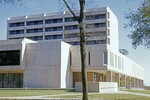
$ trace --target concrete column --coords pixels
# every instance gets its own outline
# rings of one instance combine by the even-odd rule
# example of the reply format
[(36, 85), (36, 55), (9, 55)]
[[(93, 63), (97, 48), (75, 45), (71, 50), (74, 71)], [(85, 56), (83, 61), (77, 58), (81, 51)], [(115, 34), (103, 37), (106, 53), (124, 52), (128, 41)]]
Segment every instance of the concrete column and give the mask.
[(138, 82), (136, 78), (135, 81), (135, 88), (138, 88)]
[(142, 83), (140, 78), (139, 81), (139, 88), (142, 88)]
[(134, 78), (131, 78), (131, 88), (134, 88), (135, 86), (135, 82)]
[(126, 87), (126, 76), (124, 75), (122, 75), (121, 78), (120, 82), (121, 80), (121, 87), (127, 88)]
[(115, 73), (115, 82), (119, 83), (118, 84), (118, 87), (120, 87), (120, 74), (119, 73)]
[(140, 83), (138, 78), (137, 80), (137, 88), (141, 87), (140, 86)]
[(106, 82), (112, 82), (112, 71), (107, 71), (106, 74)]
[(130, 81), (130, 79), (132, 78), (128, 77), (126, 79), (126, 88), (129, 89), (130, 89), (131, 86)]
[(142, 85), (142, 89), (143, 87), (144, 89), (143, 80), (141, 80)]

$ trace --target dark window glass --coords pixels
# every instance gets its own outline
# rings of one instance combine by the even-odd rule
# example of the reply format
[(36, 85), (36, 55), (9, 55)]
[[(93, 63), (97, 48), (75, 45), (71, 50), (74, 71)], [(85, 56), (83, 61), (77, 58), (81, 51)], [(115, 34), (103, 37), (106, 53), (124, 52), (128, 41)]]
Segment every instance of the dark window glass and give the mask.
[(73, 30), (78, 29), (78, 25), (72, 25), (68, 26), (65, 26), (65, 30)]
[(12, 30), (14, 31), (10, 31), (9, 34), (12, 35), (20, 34), (24, 34), (24, 30)]
[(62, 39), (64, 37), (61, 35), (47, 35), (49, 36), (45, 36), (45, 40), (58, 39)]
[(77, 41), (73, 41), (75, 42), (67, 42), (71, 45), (79, 45), (81, 43)]
[(102, 27), (106, 27), (106, 23), (96, 23), (92, 24), (88, 24), (87, 23), (86, 28), (97, 28)]
[(106, 40), (93, 40), (91, 41), (87, 41), (86, 43), (87, 45), (98, 44), (106, 44)]
[(45, 20), (45, 24), (49, 24), (56, 23), (62, 23), (63, 21), (63, 19), (61, 18), (57, 19), (49, 19)]
[(62, 26), (57, 26), (59, 27), (51, 27), (45, 28), (45, 32), (58, 31), (62, 31), (63, 27), (62, 29)]
[(67, 17), (69, 18), (65, 18), (65, 22), (72, 22), (77, 20), (73, 17)]
[(38, 33), (43, 32), (43, 28), (38, 28), (34, 29), (27, 29), (27, 33)]
[(79, 38), (78, 33), (73, 33), (75, 34), (65, 34), (65, 38)]
[(96, 15), (90, 15), (86, 16), (86, 20), (101, 19), (105, 19), (106, 18), (106, 14), (100, 14)]
[(43, 24), (43, 20), (40, 20), (36, 21), (28, 21), (27, 23), (28, 27), (30, 25), (39, 25)]
[(17, 27), (24, 26), (24, 22), (18, 22), (16, 23), (10, 23), (9, 26), (12, 27)]
[(0, 51), (0, 66), (4, 66), (15, 65), (20, 65), (20, 51), (18, 50), (15, 50), (11, 51)]
[(21, 73), (0, 73), (0, 88), (22, 88), (23, 86), (23, 74)]
[(91, 62), (90, 63), (91, 57), (90, 51), (88, 54), (88, 58), (89, 66)]
[(107, 52), (104, 52), (103, 55), (103, 60), (104, 58), (103, 63), (106, 64), (107, 64)]
[(72, 53), (70, 51), (70, 67), (72, 64)]
[(28, 37), (29, 39), (37, 41), (35, 40), (43, 40), (43, 36), (37, 36), (33, 37)]

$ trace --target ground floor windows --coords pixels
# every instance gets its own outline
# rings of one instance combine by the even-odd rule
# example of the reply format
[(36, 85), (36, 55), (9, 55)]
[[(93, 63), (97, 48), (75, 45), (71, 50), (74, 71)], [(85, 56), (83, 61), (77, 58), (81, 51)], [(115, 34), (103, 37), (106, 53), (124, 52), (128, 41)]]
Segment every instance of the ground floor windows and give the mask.
[(23, 86), (23, 74), (21, 73), (0, 73), (0, 88), (22, 88)]

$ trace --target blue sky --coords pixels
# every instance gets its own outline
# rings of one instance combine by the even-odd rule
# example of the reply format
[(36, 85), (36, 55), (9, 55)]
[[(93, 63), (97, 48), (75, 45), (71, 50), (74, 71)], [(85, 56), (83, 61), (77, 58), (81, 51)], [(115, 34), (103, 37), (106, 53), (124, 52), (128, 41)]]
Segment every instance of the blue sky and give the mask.
[[(128, 22), (126, 21), (128, 20), (124, 19), (124, 14), (129, 11), (129, 8), (135, 11), (140, 4), (142, 0), (91, 0), (92, 1), (87, 4), (88, 6), (86, 7), (91, 8), (104, 7), (108, 6), (114, 12), (118, 19), (119, 23), (119, 44), (120, 48), (124, 48), (128, 50), (129, 52), (129, 53), (128, 57), (134, 61), (142, 66), (145, 70), (145, 83), (148, 85), (150, 85), (150, 72), (149, 74), (150, 69), (149, 64), (150, 66), (150, 60), (149, 62), (150, 56), (150, 50), (147, 49), (141, 46), (134, 50), (131, 44), (131, 40), (128, 39), (127, 34), (130, 34), (131, 29), (125, 29), (124, 27), (124, 23)], [(14, 5), (0, 5), (0, 40), (2, 40), (6, 39), (7, 25), (7, 21), (8, 17), (17, 16), (29, 15), (36, 14), (47, 13), (56, 12), (60, 12), (66, 9), (63, 5), (62, 0), (23, 0), (21, 7), (20, 5), (12, 6)]]

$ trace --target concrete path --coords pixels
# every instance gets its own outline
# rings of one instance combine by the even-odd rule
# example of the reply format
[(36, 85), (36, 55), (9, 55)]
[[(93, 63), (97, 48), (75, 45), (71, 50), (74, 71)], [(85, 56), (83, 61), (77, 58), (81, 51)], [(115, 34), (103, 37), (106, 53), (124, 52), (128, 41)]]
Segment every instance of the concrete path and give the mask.
[[(38, 99), (45, 100), (81, 100), (81, 98), (67, 99), (63, 99), (59, 98), (61, 99), (57, 98), (58, 99), (54, 98), (50, 98), (50, 97), (57, 96), (59, 97), (60, 96), (66, 95), (64, 96), (69, 95), (80, 95), (78, 93), (76, 94), (65, 94), (51, 95), (36, 96), (32, 96), (18, 97), (0, 97), (1, 100), (22, 100), (20, 99), (24, 100), (28, 99), (29, 100), (40, 100)], [(103, 94), (131, 94), (141, 96), (150, 97), (150, 95), (149, 94), (137, 93), (130, 92), (124, 91), (117, 91), (119, 92), (115, 92), (111, 93), (113, 92), (109, 93), (100, 93)], [(100, 94), (98, 93), (92, 93), (95, 94)]]

